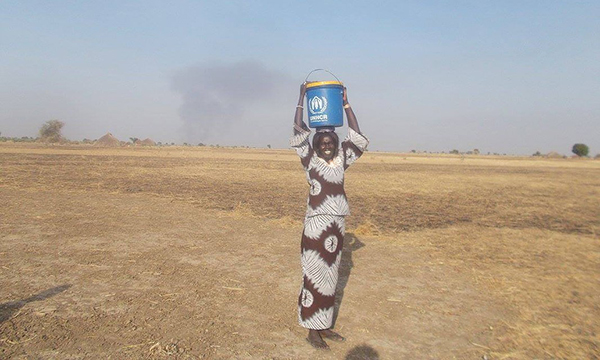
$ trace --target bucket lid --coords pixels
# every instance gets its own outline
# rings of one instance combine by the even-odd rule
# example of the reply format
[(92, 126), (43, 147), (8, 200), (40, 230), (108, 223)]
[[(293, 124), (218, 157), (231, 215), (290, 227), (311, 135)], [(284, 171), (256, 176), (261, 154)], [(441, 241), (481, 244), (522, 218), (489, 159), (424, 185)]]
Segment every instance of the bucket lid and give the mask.
[(336, 85), (343, 86), (343, 83), (339, 81), (317, 81), (315, 82), (310, 82), (306, 84), (306, 88), (310, 88), (319, 86), (330, 85)]

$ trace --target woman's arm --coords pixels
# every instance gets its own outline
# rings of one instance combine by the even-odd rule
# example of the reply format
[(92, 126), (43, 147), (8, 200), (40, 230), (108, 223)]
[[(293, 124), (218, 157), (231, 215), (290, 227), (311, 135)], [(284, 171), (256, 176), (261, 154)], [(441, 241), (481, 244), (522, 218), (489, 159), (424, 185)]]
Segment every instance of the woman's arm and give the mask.
[(299, 129), (302, 129), (306, 131), (310, 131), (306, 125), (303, 121), (303, 104), (306, 91), (306, 83), (303, 83), (300, 88), (300, 93), (298, 101), (298, 104), (296, 108), (294, 120), (294, 133), (295, 135), (300, 133)]
[(303, 107), (302, 105), (304, 100), (306, 89), (306, 83), (302, 83), (300, 90), (300, 95), (298, 100), (298, 104), (296, 108), (294, 122), (294, 134), (290, 140), (290, 145), (294, 148), (301, 159), (301, 162), (305, 170), (309, 168), (310, 160), (314, 154), (309, 142), (310, 130), (302, 120), (303, 114)]
[(344, 88), (343, 97), (343, 102), (349, 128), (348, 135), (342, 144), (344, 160), (344, 169), (347, 169), (352, 164), (366, 151), (369, 141), (361, 132), (355, 115), (348, 101), (346, 88)]
[(347, 119), (349, 127), (358, 133), (360, 133), (360, 131), (358, 123), (355, 115), (349, 103), (348, 102), (347, 95), (347, 91), (346, 87), (344, 87), (343, 94), (343, 105)]

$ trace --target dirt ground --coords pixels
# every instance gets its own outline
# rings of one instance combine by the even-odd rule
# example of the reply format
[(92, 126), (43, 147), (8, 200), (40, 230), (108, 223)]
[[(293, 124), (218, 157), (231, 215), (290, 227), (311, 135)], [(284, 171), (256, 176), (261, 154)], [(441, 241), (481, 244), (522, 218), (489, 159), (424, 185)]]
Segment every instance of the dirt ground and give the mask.
[(299, 244), (308, 186), (297, 158), (291, 150), (274, 150), (173, 147), (104, 149), (87, 146), (49, 146), (0, 143), (0, 356), (5, 359), (403, 359), (600, 359), (600, 162), (592, 160), (433, 156), (367, 153), (347, 173), (346, 188), (353, 213), (348, 220), (338, 293), (339, 315), (334, 328), (348, 338), (345, 343), (331, 343), (331, 352), (314, 351), (305, 341), (305, 330), (297, 325), (297, 297), (300, 284)]

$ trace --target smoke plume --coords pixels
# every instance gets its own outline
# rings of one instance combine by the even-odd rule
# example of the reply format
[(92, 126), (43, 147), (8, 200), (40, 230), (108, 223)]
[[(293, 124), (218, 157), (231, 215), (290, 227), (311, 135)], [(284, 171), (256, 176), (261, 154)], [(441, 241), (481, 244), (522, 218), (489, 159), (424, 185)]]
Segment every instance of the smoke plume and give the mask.
[[(183, 102), (179, 110), (179, 114), (184, 123), (183, 130), (188, 140), (193, 142), (211, 140), (219, 140), (227, 134), (239, 139), (242, 134), (234, 134), (241, 128), (247, 128), (250, 121), (262, 121), (251, 113), (259, 106), (270, 111), (278, 108), (284, 100), (281, 96), (281, 89), (289, 85), (289, 80), (285, 75), (266, 69), (261, 63), (253, 61), (246, 61), (233, 64), (206, 64), (193, 66), (179, 71), (172, 77), (172, 89), (182, 96)], [(265, 117), (262, 117), (263, 126)]]

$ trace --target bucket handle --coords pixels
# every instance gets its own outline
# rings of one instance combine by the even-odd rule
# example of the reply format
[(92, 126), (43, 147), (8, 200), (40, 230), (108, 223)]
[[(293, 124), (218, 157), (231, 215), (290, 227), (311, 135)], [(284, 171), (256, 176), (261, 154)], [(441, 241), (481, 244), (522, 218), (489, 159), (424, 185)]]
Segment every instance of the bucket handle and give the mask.
[(309, 77), (313, 72), (320, 71), (324, 71), (330, 74), (334, 77), (335, 77), (338, 82), (342, 83), (337, 76), (333, 74), (333, 73), (326, 69), (318, 68), (320, 69), (315, 69), (310, 72), (305, 79), (304, 83), (306, 83)]

